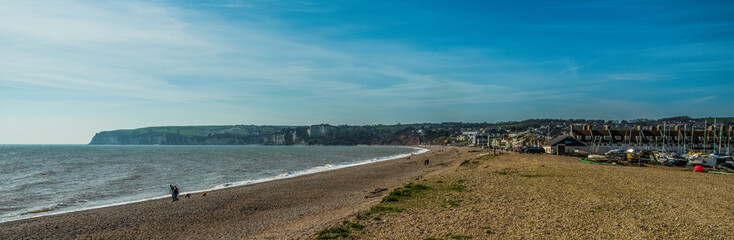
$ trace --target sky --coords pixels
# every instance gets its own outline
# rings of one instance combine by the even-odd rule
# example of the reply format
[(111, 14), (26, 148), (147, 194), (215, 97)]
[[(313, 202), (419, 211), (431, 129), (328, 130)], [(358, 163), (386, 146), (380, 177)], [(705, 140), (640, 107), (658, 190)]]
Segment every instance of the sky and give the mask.
[(585, 118), (615, 120), (680, 116), (706, 117), (734, 116), (734, 1), (366, 1), (264, 1), (182, 1), (164, 0), (142, 1), (0, 1), (0, 144), (86, 144), (99, 131), (157, 126), (218, 125), (248, 124), (271, 125), (351, 124), (356, 125), (459, 121), (468, 122), (491, 122), (540, 118)]

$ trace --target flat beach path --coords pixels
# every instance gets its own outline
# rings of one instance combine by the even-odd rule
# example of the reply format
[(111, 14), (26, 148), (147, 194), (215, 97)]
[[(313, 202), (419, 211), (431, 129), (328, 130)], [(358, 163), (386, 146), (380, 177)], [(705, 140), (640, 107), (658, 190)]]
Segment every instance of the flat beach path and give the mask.
[[(446, 148), (443, 152), (434, 147), (430, 152), (408, 158), (404, 158), (262, 183), (207, 192), (206, 197), (195, 193), (189, 198), (180, 195), (180, 201), (174, 202), (164, 199), (34, 218), (0, 224), (0, 239), (162, 239), (166, 238), (205, 239), (305, 239), (314, 238), (316, 233), (326, 227), (367, 209), (376, 204), (391, 190), (432, 171), (439, 171), (458, 161), (460, 155), (456, 149)], [(424, 166), (424, 159), (431, 159), (430, 166)]]

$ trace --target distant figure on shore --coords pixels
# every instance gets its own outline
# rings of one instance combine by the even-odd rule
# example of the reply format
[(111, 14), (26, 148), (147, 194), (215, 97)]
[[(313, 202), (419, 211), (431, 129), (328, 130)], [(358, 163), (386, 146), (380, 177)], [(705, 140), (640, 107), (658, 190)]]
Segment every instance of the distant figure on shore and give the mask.
[(424, 165), (427, 165), (425, 166), (429, 165), (429, 159), (425, 159), (427, 160), (424, 160)]
[(172, 201), (176, 201), (178, 200), (179, 190), (177, 187), (178, 186), (170, 185), (169, 185), (171, 189), (172, 199)]
[(175, 201), (175, 197), (176, 198), (174, 193), (174, 189), (173, 185), (169, 185), (171, 193), (172, 201)]

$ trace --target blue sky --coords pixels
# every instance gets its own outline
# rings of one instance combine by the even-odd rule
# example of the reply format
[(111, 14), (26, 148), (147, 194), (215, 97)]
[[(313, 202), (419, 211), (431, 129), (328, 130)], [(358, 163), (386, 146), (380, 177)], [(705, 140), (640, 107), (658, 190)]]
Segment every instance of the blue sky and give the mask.
[(167, 125), (271, 124), (275, 125), (344, 124), (382, 124), (449, 121), (490, 122), (536, 118), (580, 118), (613, 119), (656, 118), (683, 115), (698, 117), (734, 116), (734, 1), (723, 1), (164, 1), (9, 1), (0, 6), (0, 143), (87, 143), (97, 131)]

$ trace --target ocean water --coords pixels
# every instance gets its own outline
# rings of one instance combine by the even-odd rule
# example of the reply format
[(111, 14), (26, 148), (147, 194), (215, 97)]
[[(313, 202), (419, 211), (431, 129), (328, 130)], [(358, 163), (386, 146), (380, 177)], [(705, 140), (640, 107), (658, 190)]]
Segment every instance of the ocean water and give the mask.
[[(426, 151), (418, 148), (378, 146), (261, 146), (257, 145), (235, 146), (104, 146), (82, 145), (0, 145), (0, 222), (139, 201), (150, 199), (170, 197), (169, 184), (177, 185), (182, 193), (202, 191), (267, 181), (401, 157)], [(23, 214), (45, 208), (51, 211), (39, 213)]]

